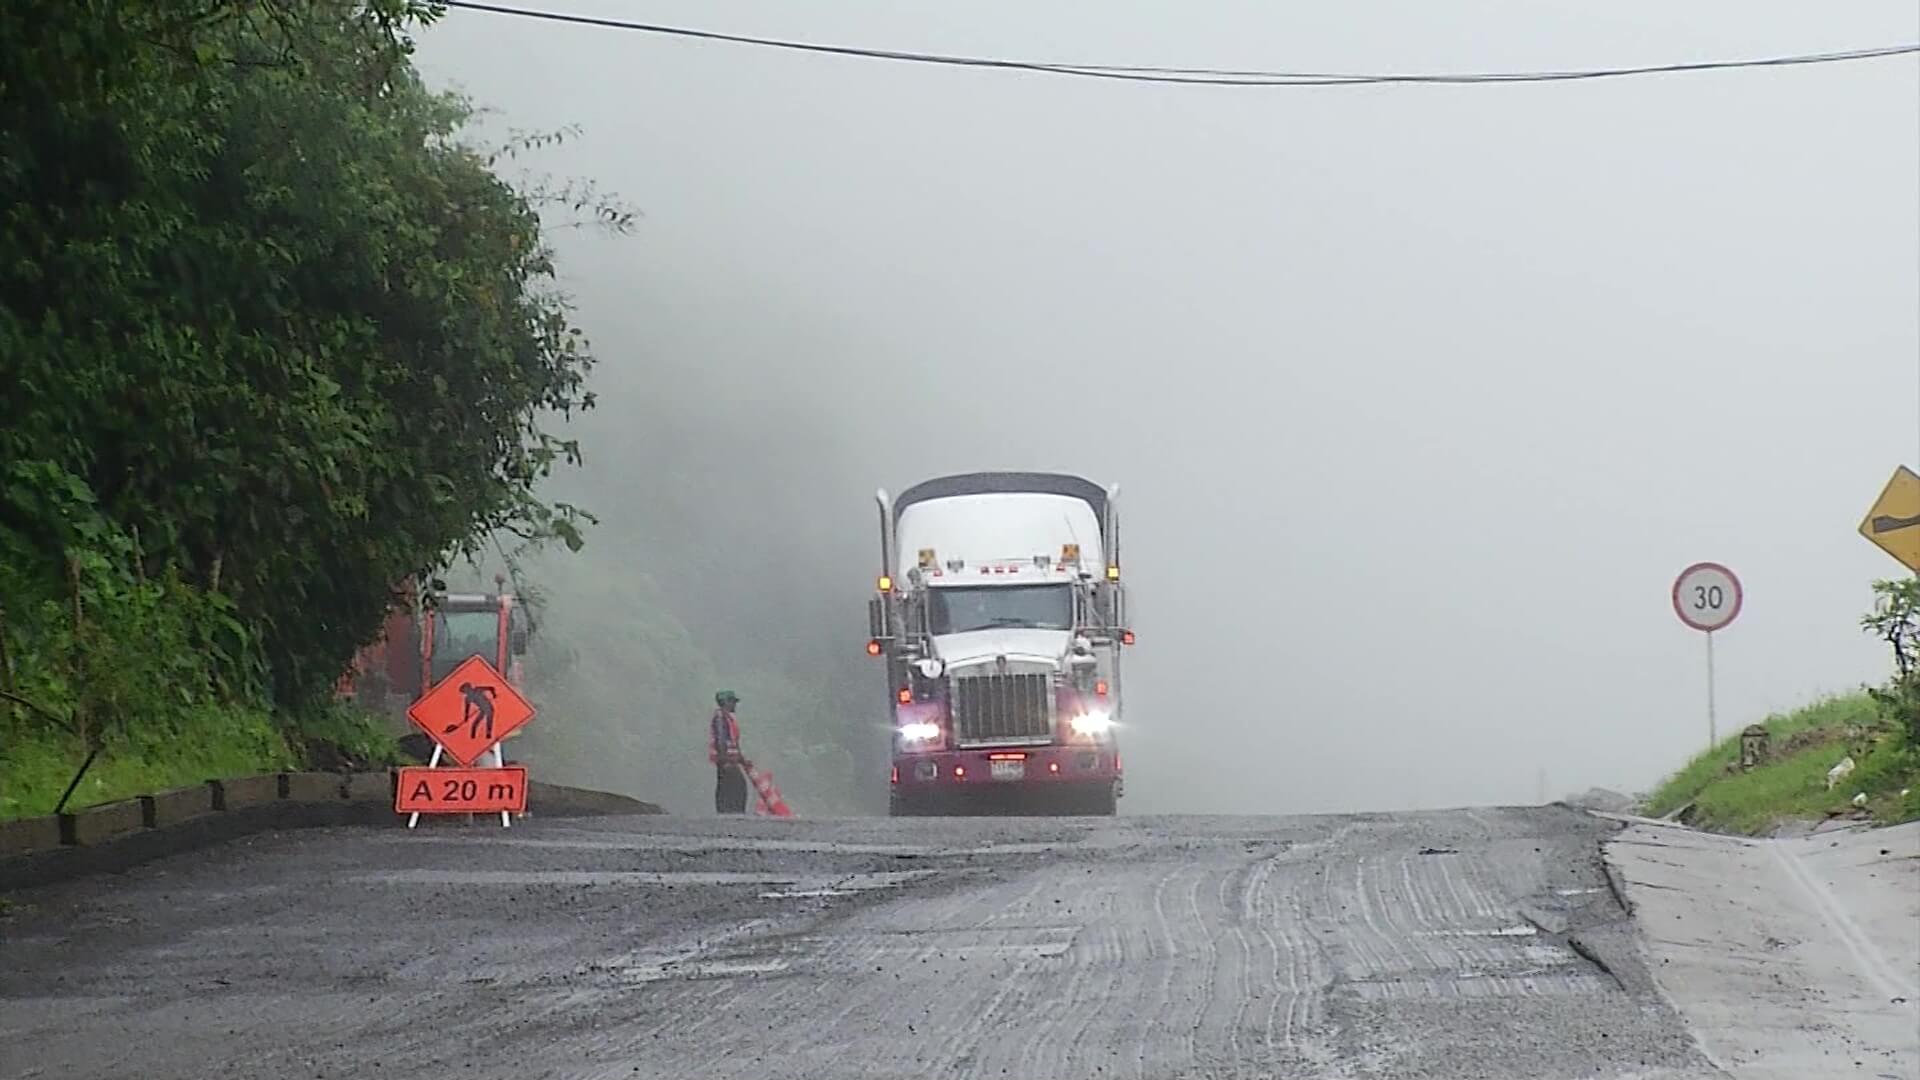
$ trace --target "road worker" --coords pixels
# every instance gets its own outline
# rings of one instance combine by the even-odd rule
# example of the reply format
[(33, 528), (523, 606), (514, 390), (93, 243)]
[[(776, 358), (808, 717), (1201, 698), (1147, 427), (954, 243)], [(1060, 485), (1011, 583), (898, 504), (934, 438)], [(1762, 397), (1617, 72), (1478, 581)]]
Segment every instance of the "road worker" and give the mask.
[(745, 814), (748, 802), (748, 784), (743, 768), (738, 724), (733, 712), (739, 701), (738, 695), (728, 689), (715, 694), (716, 708), (711, 718), (709, 756), (716, 769), (715, 805), (717, 814)]

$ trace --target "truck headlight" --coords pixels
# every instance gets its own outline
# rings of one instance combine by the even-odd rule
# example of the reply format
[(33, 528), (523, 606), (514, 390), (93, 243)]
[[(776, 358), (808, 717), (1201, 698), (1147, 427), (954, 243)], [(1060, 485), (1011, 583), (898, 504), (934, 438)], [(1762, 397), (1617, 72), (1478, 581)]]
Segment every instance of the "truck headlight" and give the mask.
[(938, 724), (927, 722), (915, 722), (902, 725), (899, 729), (899, 734), (903, 742), (908, 743), (929, 742), (938, 739), (941, 734), (941, 729)]
[(1109, 714), (1101, 710), (1092, 710), (1073, 717), (1069, 723), (1074, 733), (1085, 736), (1092, 736), (1105, 733), (1111, 728), (1112, 722)]

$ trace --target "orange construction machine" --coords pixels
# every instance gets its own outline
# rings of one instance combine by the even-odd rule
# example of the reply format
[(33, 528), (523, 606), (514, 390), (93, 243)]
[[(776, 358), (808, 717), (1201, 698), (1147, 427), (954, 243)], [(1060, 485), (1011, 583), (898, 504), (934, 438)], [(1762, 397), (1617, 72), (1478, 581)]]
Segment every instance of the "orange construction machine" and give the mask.
[(469, 656), (482, 656), (519, 689), (524, 689), (524, 661), (533, 627), (525, 606), (507, 589), (504, 577), (495, 577), (496, 591), (489, 593), (428, 592), (407, 581), (399, 591), (400, 600), (389, 615), (379, 639), (359, 651), (337, 688), (337, 696), (392, 719), (397, 733), (411, 733), (405, 710)]

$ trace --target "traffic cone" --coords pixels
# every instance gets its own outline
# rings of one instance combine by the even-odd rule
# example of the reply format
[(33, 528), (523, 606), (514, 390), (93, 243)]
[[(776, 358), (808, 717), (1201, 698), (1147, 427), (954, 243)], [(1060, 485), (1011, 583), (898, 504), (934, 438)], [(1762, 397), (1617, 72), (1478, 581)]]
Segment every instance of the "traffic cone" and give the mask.
[(771, 772), (756, 769), (751, 762), (744, 762), (743, 767), (758, 796), (760, 808), (765, 815), (780, 817), (793, 817), (792, 811), (773, 782)]

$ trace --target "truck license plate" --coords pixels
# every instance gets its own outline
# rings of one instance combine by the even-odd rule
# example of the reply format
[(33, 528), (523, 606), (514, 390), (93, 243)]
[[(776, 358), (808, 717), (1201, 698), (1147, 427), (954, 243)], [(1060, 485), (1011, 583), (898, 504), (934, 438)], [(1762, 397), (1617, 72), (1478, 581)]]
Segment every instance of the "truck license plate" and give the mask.
[(992, 780), (1003, 781), (1020, 780), (1024, 778), (1024, 760), (996, 760), (990, 762), (990, 775)]

